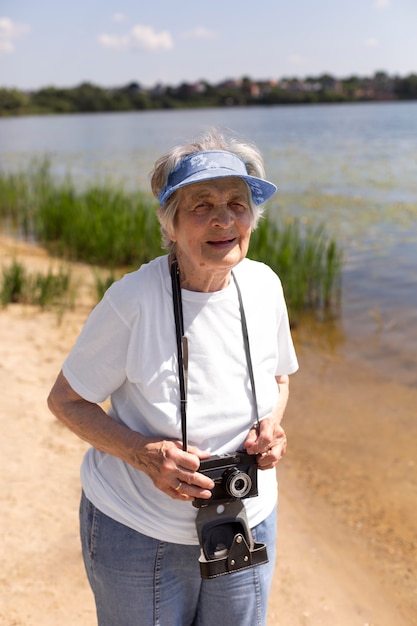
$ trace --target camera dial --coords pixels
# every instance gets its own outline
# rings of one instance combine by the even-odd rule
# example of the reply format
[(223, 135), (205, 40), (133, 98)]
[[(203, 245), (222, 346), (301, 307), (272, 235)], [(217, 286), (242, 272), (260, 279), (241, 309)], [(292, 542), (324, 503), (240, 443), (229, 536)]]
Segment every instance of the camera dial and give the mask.
[(241, 471), (236, 468), (234, 468), (227, 473), (225, 473), (224, 480), (225, 488), (228, 494), (233, 497), (241, 499), (247, 496), (250, 491), (252, 487), (252, 480), (250, 476), (244, 472)]

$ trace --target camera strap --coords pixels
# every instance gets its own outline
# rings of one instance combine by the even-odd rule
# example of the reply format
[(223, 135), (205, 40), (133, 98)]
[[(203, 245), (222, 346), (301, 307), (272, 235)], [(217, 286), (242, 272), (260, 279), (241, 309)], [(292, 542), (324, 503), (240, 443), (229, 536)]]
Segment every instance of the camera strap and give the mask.
[[(171, 265), (171, 277), (173, 297), (173, 304), (176, 332), (176, 337), (178, 357), (181, 419), (182, 437), (183, 450), (187, 452), (187, 424), (186, 420), (187, 398), (188, 374), (188, 343), (184, 333), (183, 313), (181, 292), (180, 275), (178, 262), (175, 258)], [(247, 364), (251, 385), (254, 406), (256, 417), (256, 424), (259, 425), (259, 416), (254, 376), (251, 357), (248, 330), (241, 292), (239, 285), (233, 272), (232, 275), (234, 281), (238, 297), (243, 339)]]
[[(249, 526), (244, 505), (241, 500), (236, 501), (232, 499), (221, 507), (213, 506), (203, 506), (199, 508), (196, 520), (196, 526), (201, 550), (200, 559), (200, 571), (202, 578), (213, 578), (238, 571), (268, 562), (266, 544), (254, 542)], [(178, 262), (175, 258), (171, 265), (171, 274), (178, 357), (182, 437), (183, 451), (187, 451), (187, 427), (186, 418), (188, 371), (188, 346), (187, 339), (184, 334), (184, 328), (180, 276)], [(249, 341), (249, 336), (241, 292), (233, 271), (232, 276), (235, 284), (238, 297), (243, 339), (257, 423), (259, 426), (259, 416)]]
[(187, 451), (188, 444), (186, 416), (188, 376), (188, 341), (184, 334), (183, 312), (181, 292), (180, 275), (178, 262), (175, 258), (171, 265), (171, 275), (173, 298), (173, 303), (176, 333), (176, 337), (178, 358), (179, 376), (181, 421), (183, 450)]

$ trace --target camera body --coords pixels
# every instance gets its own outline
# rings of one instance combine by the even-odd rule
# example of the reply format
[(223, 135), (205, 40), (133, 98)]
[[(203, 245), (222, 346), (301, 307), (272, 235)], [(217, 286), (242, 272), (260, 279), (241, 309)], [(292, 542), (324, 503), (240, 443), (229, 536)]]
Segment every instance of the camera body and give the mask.
[(200, 465), (199, 472), (210, 477), (214, 481), (215, 485), (212, 491), (212, 496), (209, 500), (196, 498), (193, 502), (194, 507), (199, 508), (215, 504), (240, 500), (258, 495), (257, 474), (258, 469), (256, 455), (250, 455), (243, 451), (238, 451), (232, 454), (214, 455), (207, 459), (201, 461)]

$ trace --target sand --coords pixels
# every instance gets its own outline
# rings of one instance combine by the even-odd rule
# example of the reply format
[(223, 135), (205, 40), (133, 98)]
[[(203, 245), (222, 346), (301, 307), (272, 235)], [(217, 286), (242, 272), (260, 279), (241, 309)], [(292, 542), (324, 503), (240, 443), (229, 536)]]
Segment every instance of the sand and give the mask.
[[(300, 328), (293, 333), (302, 369), (291, 379), (291, 397), (285, 420), (290, 449), (278, 468), (280, 487), (278, 556), (269, 610), (268, 626), (410, 626), (417, 623), (417, 469), (416, 422), (417, 388), (408, 387), (393, 377), (376, 375), (369, 366), (344, 353), (343, 357), (310, 328)], [(0, 310), (1, 457), (1, 562), (0, 625), (14, 626), (93, 626), (96, 622), (93, 600), (83, 570), (78, 536), (79, 466), (87, 446), (58, 423), (46, 408), (46, 396), (91, 307), (92, 270), (81, 265), (72, 266), (82, 296), (74, 310), (44, 312), (33, 306), (12, 305)], [(41, 248), (0, 237), (0, 265), (15, 257), (30, 268), (47, 270), (52, 262)]]

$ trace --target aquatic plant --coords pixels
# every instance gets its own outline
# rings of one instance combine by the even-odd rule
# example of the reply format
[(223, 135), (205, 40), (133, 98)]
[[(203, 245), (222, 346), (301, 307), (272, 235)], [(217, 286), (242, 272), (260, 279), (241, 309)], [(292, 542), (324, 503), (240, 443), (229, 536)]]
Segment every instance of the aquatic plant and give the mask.
[(55, 305), (70, 304), (72, 291), (71, 280), (71, 270), (60, 267), (57, 273), (50, 268), (46, 274), (39, 272), (28, 273), (25, 265), (14, 258), (11, 265), (3, 267), (2, 272), (2, 280), (0, 284), (0, 301), (3, 306), (12, 303), (19, 303), (36, 305), (45, 308)]
[(26, 275), (25, 267), (14, 259), (10, 267), (4, 267), (2, 271), (2, 282), (0, 292), (0, 296), (1, 304), (4, 306), (9, 303), (15, 303), (20, 301), (24, 298)]
[(343, 256), (342, 251), (334, 240), (328, 237), (323, 225), (314, 227), (310, 225), (305, 226), (298, 220), (290, 217), (273, 220), (270, 216), (261, 220), (257, 228), (252, 235), (249, 256), (254, 259), (265, 262), (274, 269), (282, 281), (290, 312), (294, 316), (295, 312), (307, 309), (330, 313), (338, 310), (340, 302), (341, 284), (341, 273)]
[[(52, 254), (70, 260), (83, 261), (111, 269), (137, 267), (162, 253), (155, 201), (150, 195), (139, 191), (132, 192), (108, 183), (95, 184), (80, 190), (69, 177), (60, 182), (53, 178), (47, 161), (35, 162), (26, 173), (12, 174), (0, 173), (0, 218), (8, 224), (12, 223), (18, 233), (35, 239), (47, 247)], [(336, 242), (328, 237), (323, 226), (305, 226), (293, 218), (277, 218), (269, 213), (261, 222), (252, 236), (249, 253), (250, 257), (268, 264), (278, 273), (283, 283), (288, 304), (294, 319), (295, 312), (305, 309), (328, 312), (337, 310), (339, 301), (342, 254)], [(115, 277), (111, 273), (102, 285), (98, 279), (96, 287), (99, 298)], [(14, 278), (8, 276), (8, 282), (18, 282), (18, 272), (16, 267)]]
[(96, 297), (97, 301), (101, 300), (107, 290), (117, 278), (117, 277), (113, 269), (110, 272), (104, 275), (96, 271), (95, 274), (95, 287)]

